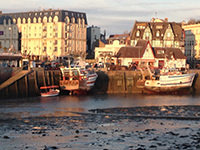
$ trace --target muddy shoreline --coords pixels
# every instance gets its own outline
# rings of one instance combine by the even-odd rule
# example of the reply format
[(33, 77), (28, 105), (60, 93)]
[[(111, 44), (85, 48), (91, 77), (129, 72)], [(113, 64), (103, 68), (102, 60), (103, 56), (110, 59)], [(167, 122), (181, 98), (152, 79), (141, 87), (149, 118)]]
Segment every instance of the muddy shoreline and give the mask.
[[(162, 149), (166, 150), (171, 149), (200, 149), (200, 118), (199, 120), (200, 112), (200, 106), (160, 106), (155, 107), (143, 107), (121, 108), (95, 109), (89, 111), (89, 113), (74, 113), (74, 116), (56, 117), (44, 117), (46, 116), (23, 118), (10, 118), (8, 113), (0, 116), (0, 145), (0, 149), (5, 150), (21, 149), (36, 150), (46, 150), (61, 149), (74, 150), (78, 149), (91, 150), (97, 149), (98, 150), (135, 150)], [(181, 117), (182, 119), (177, 120), (176, 117)], [(173, 118), (166, 118), (168, 117), (175, 117)], [(197, 119), (190, 119), (191, 117)], [(159, 116), (161, 118), (155, 118)]]

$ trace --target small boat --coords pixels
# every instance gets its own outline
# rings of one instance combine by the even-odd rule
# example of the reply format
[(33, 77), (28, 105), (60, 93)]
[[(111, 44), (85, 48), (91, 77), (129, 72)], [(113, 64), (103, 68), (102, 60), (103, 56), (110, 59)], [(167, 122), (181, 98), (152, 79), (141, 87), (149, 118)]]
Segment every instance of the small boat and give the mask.
[(144, 88), (150, 91), (158, 93), (164, 93), (172, 92), (185, 88), (193, 87), (192, 86), (195, 75), (195, 73), (186, 73), (184, 74), (178, 71), (176, 71), (170, 72), (172, 71), (167, 72), (165, 71), (164, 73), (154, 77), (153, 76), (150, 80), (146, 80), (145, 83)]
[(60, 87), (55, 85), (53, 86), (44, 86), (40, 87), (40, 91), (42, 91), (40, 93), (42, 97), (46, 97), (55, 96), (59, 95), (60, 91), (59, 88)]
[(88, 91), (93, 87), (98, 76), (94, 71), (88, 70), (82, 68), (76, 67), (72, 68), (62, 67), (60, 69), (62, 74), (61, 81), (60, 79), (60, 84), (61, 90), (66, 90), (72, 92), (72, 94), (76, 91)]

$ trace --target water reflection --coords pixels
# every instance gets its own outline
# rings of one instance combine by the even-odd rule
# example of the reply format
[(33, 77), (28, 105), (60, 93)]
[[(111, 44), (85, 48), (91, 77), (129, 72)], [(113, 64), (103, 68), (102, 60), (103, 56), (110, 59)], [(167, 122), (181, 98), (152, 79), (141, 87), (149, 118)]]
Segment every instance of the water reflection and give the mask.
[(17, 99), (3, 100), (0, 101), (0, 117), (22, 117), (45, 116), (69, 116), (76, 115), (70, 112), (88, 112), (89, 109), (105, 108), (124, 107), (148, 106), (158, 106), (181, 105), (200, 105), (199, 97), (185, 96), (179, 96), (171, 95), (173, 96), (165, 95), (160, 96), (158, 95), (147, 95), (149, 96), (141, 95), (97, 95), (93, 96), (66, 96), (50, 97), (44, 98), (40, 97), (28, 98)]

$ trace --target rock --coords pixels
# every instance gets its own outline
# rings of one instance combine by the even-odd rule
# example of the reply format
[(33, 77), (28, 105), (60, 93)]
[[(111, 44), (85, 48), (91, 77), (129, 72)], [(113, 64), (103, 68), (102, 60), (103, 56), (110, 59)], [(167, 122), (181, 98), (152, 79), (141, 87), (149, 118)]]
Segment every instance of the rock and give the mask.
[(2, 137), (5, 139), (10, 139), (10, 137), (9, 137), (5, 135), (5, 136)]
[(54, 150), (59, 148), (55, 146), (51, 146), (49, 147), (45, 146), (44, 150)]
[(178, 137), (182, 138), (186, 138), (190, 136), (187, 135), (183, 135)]
[(79, 134), (79, 130), (76, 130), (75, 133)]
[(157, 148), (157, 146), (155, 145), (151, 145), (150, 148)]
[(193, 146), (188, 143), (183, 143), (185, 144), (182, 144), (183, 149), (186, 149), (192, 147), (190, 146)]
[(170, 132), (166, 132), (166, 134), (169, 134), (174, 136), (178, 136), (180, 134), (178, 133)]
[(147, 150), (144, 148), (140, 147), (135, 150)]

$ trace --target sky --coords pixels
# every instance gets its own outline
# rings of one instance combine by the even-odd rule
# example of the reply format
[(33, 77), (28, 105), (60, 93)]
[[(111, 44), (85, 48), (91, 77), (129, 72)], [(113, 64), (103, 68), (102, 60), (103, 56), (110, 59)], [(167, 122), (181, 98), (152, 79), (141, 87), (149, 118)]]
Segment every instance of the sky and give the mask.
[(100, 27), (102, 34), (106, 30), (107, 35), (114, 34), (121, 34), (125, 32), (130, 32), (133, 26), (135, 21), (150, 21), (152, 17), (162, 19), (167, 18), (171, 22), (175, 21), (176, 22), (187, 21), (192, 18), (200, 19), (200, 0), (5, 0), (1, 2), (0, 9), (3, 13), (18, 12), (35, 11), (39, 10), (52, 8), (53, 9), (60, 9), (72, 11), (85, 12), (87, 16), (88, 26), (94, 25)]

